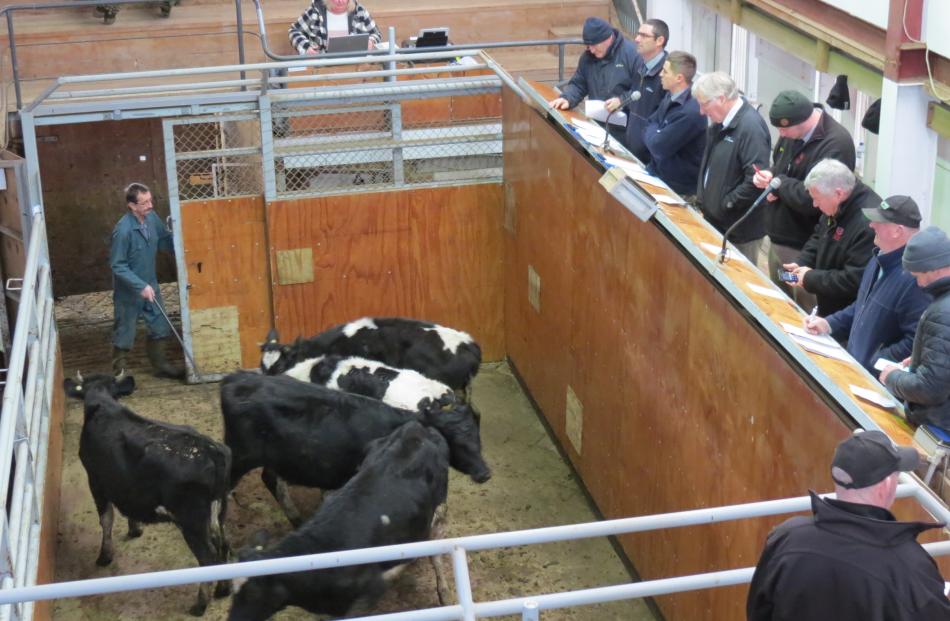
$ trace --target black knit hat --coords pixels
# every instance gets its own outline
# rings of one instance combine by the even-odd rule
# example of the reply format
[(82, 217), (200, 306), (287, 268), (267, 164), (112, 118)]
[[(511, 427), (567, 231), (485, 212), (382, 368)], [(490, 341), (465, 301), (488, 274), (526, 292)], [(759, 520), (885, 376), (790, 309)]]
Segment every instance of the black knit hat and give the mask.
[(841, 110), (850, 110), (850, 95), (848, 85), (848, 79), (846, 75), (838, 75), (834, 84), (830, 91), (826, 102), (830, 108)]
[(797, 91), (791, 90), (785, 90), (778, 94), (770, 107), (769, 114), (771, 124), (777, 127), (786, 128), (800, 124), (810, 117), (814, 108), (812, 102), (804, 95)]
[(583, 27), (582, 36), (584, 44), (589, 45), (595, 45), (604, 41), (613, 34), (614, 30), (607, 21), (598, 17), (590, 17), (585, 20)]
[(874, 134), (879, 134), (881, 99), (878, 99), (869, 106), (862, 120), (861, 125), (866, 129)]
[(836, 484), (849, 489), (858, 489), (873, 486), (894, 473), (913, 471), (919, 465), (919, 456), (915, 448), (907, 447), (895, 447), (886, 434), (877, 430), (866, 431), (858, 430), (855, 434), (838, 445), (833, 459), (831, 473)]

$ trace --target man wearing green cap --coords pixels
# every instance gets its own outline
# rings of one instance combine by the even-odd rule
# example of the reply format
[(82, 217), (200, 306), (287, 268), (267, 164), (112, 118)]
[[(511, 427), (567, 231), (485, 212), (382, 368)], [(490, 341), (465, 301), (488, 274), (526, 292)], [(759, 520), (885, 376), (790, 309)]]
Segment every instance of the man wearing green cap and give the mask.
[(930, 424), (950, 432), (950, 241), (945, 232), (935, 226), (930, 226), (913, 237), (907, 244), (902, 261), (904, 269), (912, 273), (921, 287), (933, 297), (933, 301), (920, 318), (910, 357), (902, 361), (902, 366), (890, 365), (881, 372), (880, 381), (896, 396), (904, 400), (907, 419), (916, 424)]
[(770, 239), (769, 272), (772, 279), (778, 284), (804, 308), (812, 308), (816, 299), (801, 288), (793, 289), (779, 279), (777, 273), (782, 264), (793, 262), (813, 233), (820, 215), (813, 207), (813, 201), (804, 185), (804, 180), (815, 165), (823, 159), (836, 159), (853, 171), (856, 159), (853, 139), (846, 129), (824, 112), (820, 104), (813, 104), (808, 97), (797, 91), (787, 89), (777, 95), (769, 110), (770, 123), (777, 128), (780, 137), (773, 151), (773, 166), (756, 174), (753, 181), (756, 187), (764, 190), (773, 176), (779, 177), (782, 183), (779, 189), (768, 197), (769, 203), (765, 214), (766, 232)]

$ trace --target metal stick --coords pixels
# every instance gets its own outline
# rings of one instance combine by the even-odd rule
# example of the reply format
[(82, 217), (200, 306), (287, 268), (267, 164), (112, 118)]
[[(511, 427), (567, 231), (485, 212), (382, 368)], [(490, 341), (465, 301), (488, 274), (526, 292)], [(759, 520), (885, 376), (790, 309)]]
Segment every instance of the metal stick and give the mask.
[(201, 375), (194, 358), (189, 350), (186, 346), (182, 338), (166, 313), (162, 307), (162, 305), (156, 301), (152, 303), (157, 307), (169, 326), (172, 332), (180, 343), (182, 348), (192, 367), (196, 376), (201, 376)]

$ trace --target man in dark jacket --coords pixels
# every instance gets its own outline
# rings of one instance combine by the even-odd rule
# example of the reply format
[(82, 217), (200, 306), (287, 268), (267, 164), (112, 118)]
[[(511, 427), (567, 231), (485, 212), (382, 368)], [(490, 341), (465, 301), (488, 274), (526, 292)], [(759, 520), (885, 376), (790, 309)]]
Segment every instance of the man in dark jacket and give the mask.
[(686, 52), (674, 51), (669, 54), (660, 75), (663, 87), (667, 92), (658, 108), (650, 117), (644, 133), (644, 143), (651, 156), (648, 171), (662, 179), (675, 191), (685, 197), (695, 195), (698, 171), (705, 145), (706, 120), (700, 112), (698, 103), (689, 90), (696, 71), (696, 58)]
[(665, 51), (669, 36), (669, 27), (664, 21), (657, 19), (648, 19), (642, 23), (635, 38), (638, 55), (634, 69), (631, 91), (639, 91), (640, 97), (626, 106), (627, 120), (626, 135), (624, 145), (644, 164), (650, 163), (651, 154), (644, 142), (644, 134), (649, 118), (658, 108), (666, 93), (660, 75), (668, 55)]
[[(585, 97), (595, 100), (603, 100), (607, 109), (612, 112), (620, 107), (621, 99), (630, 92), (633, 79), (635, 65), (638, 58), (635, 46), (606, 21), (597, 17), (590, 17), (584, 22), (582, 38), (588, 49), (581, 55), (575, 73), (569, 82), (563, 89), (560, 96), (549, 102), (550, 107), (560, 110), (575, 108)], [(623, 129), (612, 125), (611, 132), (618, 140), (623, 139)]]
[(919, 285), (933, 297), (933, 301), (920, 318), (910, 358), (904, 360), (902, 366), (890, 365), (881, 372), (880, 381), (896, 396), (905, 401), (905, 410), (908, 420), (916, 424), (930, 424), (950, 432), (950, 240), (941, 229), (931, 226), (917, 234), (908, 242), (903, 258), (903, 267), (915, 276)]
[[(713, 122), (707, 130), (706, 144), (699, 170), (696, 201), (707, 221), (722, 233), (746, 214), (760, 192), (753, 184), (752, 179), (757, 168), (767, 166), (770, 147), (770, 137), (764, 121), (753, 107), (741, 98), (733, 79), (722, 71), (701, 75), (692, 86), (692, 94), (698, 103), (700, 112)], [(756, 263), (764, 232), (763, 212), (758, 209), (745, 218), (730, 235), (729, 239), (751, 262)]]
[(802, 290), (791, 291), (776, 275), (781, 264), (793, 261), (812, 234), (820, 216), (812, 207), (812, 200), (804, 185), (804, 180), (815, 165), (823, 159), (836, 159), (850, 169), (854, 170), (856, 158), (854, 143), (850, 133), (821, 108), (821, 104), (813, 104), (805, 95), (793, 90), (780, 92), (769, 109), (770, 123), (777, 128), (780, 137), (773, 150), (773, 166), (769, 169), (760, 171), (753, 180), (757, 188), (765, 189), (773, 176), (778, 176), (782, 182), (778, 191), (769, 196), (770, 202), (766, 209), (766, 230), (770, 240), (769, 271), (771, 278), (790, 295), (797, 294), (796, 300), (803, 306), (811, 306), (815, 300), (801, 296)]
[(813, 517), (797, 516), (786, 521), (770, 533), (754, 574), (747, 599), (747, 621), (833, 620), (838, 621), (936, 621), (950, 618), (950, 602), (944, 594), (944, 582), (934, 561), (915, 539), (921, 532), (945, 525), (938, 523), (898, 522), (889, 510), (895, 501), (899, 472), (914, 471), (920, 458), (912, 447), (894, 447), (883, 431), (858, 432), (837, 446), (831, 470), (837, 499), (822, 498), (811, 491)]
[(921, 217), (916, 203), (908, 196), (892, 196), (875, 208), (867, 208), (863, 210), (874, 233), (875, 250), (864, 272), (855, 302), (847, 307), (825, 318), (810, 315), (805, 321), (805, 329), (812, 334), (829, 334), (840, 342), (847, 342), (846, 350), (870, 372), (874, 373), (875, 362), (880, 358), (898, 362), (910, 355), (914, 337), (920, 316), (930, 302), (930, 296), (919, 287), (914, 276), (902, 268), (901, 262), (906, 244), (919, 230)]
[(790, 283), (793, 287), (800, 287), (816, 296), (818, 312), (822, 316), (829, 315), (848, 306), (855, 301), (864, 270), (872, 255), (874, 234), (862, 212), (866, 208), (874, 208), (880, 205), (882, 199), (865, 184), (857, 179), (852, 171), (839, 161), (827, 158), (815, 165), (805, 180), (805, 185), (820, 215), (819, 223), (795, 262), (783, 264), (783, 269), (793, 273), (798, 280)]

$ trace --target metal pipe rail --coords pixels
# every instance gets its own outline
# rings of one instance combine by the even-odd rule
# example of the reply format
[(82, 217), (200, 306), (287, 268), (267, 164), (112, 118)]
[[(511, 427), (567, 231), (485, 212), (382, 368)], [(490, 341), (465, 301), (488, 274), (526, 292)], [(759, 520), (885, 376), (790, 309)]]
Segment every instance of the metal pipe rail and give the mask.
[[(800, 497), (597, 522), (421, 542), (415, 543), (214, 566), (174, 570), (11, 589), (0, 591), (0, 605), (22, 602), (82, 596), (196, 583), (391, 561), (402, 561), (440, 554), (452, 554), (459, 605), (367, 617), (360, 619), (379, 621), (443, 621), (508, 615), (540, 609), (581, 605), (747, 583), (751, 578), (752, 568), (738, 569), (612, 586), (478, 603), (472, 601), (466, 556), (468, 552), (524, 545), (547, 543), (707, 524), (810, 510), (811, 498)], [(917, 479), (908, 477), (897, 487), (897, 498), (916, 498), (929, 505), (933, 498)], [(931, 555), (950, 555), (950, 540), (924, 546)], [(946, 507), (938, 506), (938, 518), (946, 519), (950, 514)], [(532, 601), (537, 607), (526, 607)]]
[[(251, 71), (261, 71), (261, 80), (251, 81), (242, 80), (220, 81), (208, 81), (205, 86), (206, 90), (220, 89), (224, 86), (245, 86), (250, 83), (265, 84), (285, 82), (287, 78), (268, 76), (269, 71), (299, 67), (314, 68), (343, 66), (358, 63), (407, 62), (403, 54), (386, 52), (384, 56), (358, 56), (354, 58), (312, 58), (290, 62), (270, 63), (254, 63), (239, 65), (224, 65), (207, 67), (153, 70), (133, 72), (71, 76), (60, 77), (24, 108), (24, 112), (32, 112), (46, 100), (78, 99), (78, 95), (56, 92), (61, 86), (128, 80), (162, 79), (204, 75), (208, 76)], [(148, 94), (156, 92), (155, 84), (146, 86), (80, 91), (84, 97), (110, 97), (116, 95)], [(418, 54), (417, 58), (424, 60), (455, 60), (460, 54), (444, 51)], [(397, 68), (375, 72), (382, 76), (399, 75)], [(470, 50), (460, 55), (467, 56), (476, 56), (479, 50)], [(436, 66), (427, 70), (432, 73), (439, 73), (441, 68)], [(186, 87), (190, 89), (197, 88), (197, 83), (187, 83)], [(163, 90), (178, 89), (173, 85), (168, 85)]]
[[(528, 47), (554, 45), (558, 45), (558, 81), (562, 81), (564, 77), (564, 53), (566, 45), (585, 45), (582, 39), (543, 39), (541, 40), (530, 40), (469, 44), (464, 44), (428, 47), (423, 49), (430, 51), (461, 51), (516, 47)], [(313, 58), (308, 55), (281, 55), (272, 51), (267, 42), (266, 25), (260, 0), (252, 0), (255, 6), (262, 49), (265, 55), (275, 61)], [(329, 54), (325, 53), (320, 55), (326, 57), (339, 58), (351, 57), (362, 52), (339, 52)], [(369, 54), (384, 54), (393, 49), (395, 31), (391, 28), (391, 37), (389, 49), (370, 51)], [(401, 52), (408, 56), (410, 60), (420, 52), (414, 50)]]
[[(55, 377), (57, 340), (53, 309), (52, 290), (45, 224), (41, 208), (35, 207), (32, 216), (25, 269), (6, 385), (4, 391), (0, 416), (0, 454), (6, 457), (0, 461), (0, 498), (10, 498), (9, 511), (0, 512), (0, 589), (26, 588), (35, 583), (39, 557), (39, 542), (46, 473), (47, 453), (53, 385), (51, 380)], [(33, 602), (23, 602), (17, 605), (0, 607), (0, 620), (32, 618)]]
[[(14, 12), (24, 10), (36, 10), (61, 8), (94, 7), (102, 4), (102, 0), (71, 0), (67, 2), (52, 2), (8, 5), (0, 8), (0, 15), (6, 16), (7, 30), (11, 59), (12, 77), (14, 82), (16, 105), (17, 109), (21, 108), (23, 103), (19, 75), (19, 70), (16, 49), (15, 34), (12, 20)], [(245, 58), (245, 53), (243, 41), (243, 22), (240, 4), (242, 0), (235, 0), (237, 28), (237, 38), (239, 57), (239, 63), (244, 64)], [(154, 0), (109, 0), (109, 4), (154, 4)]]

